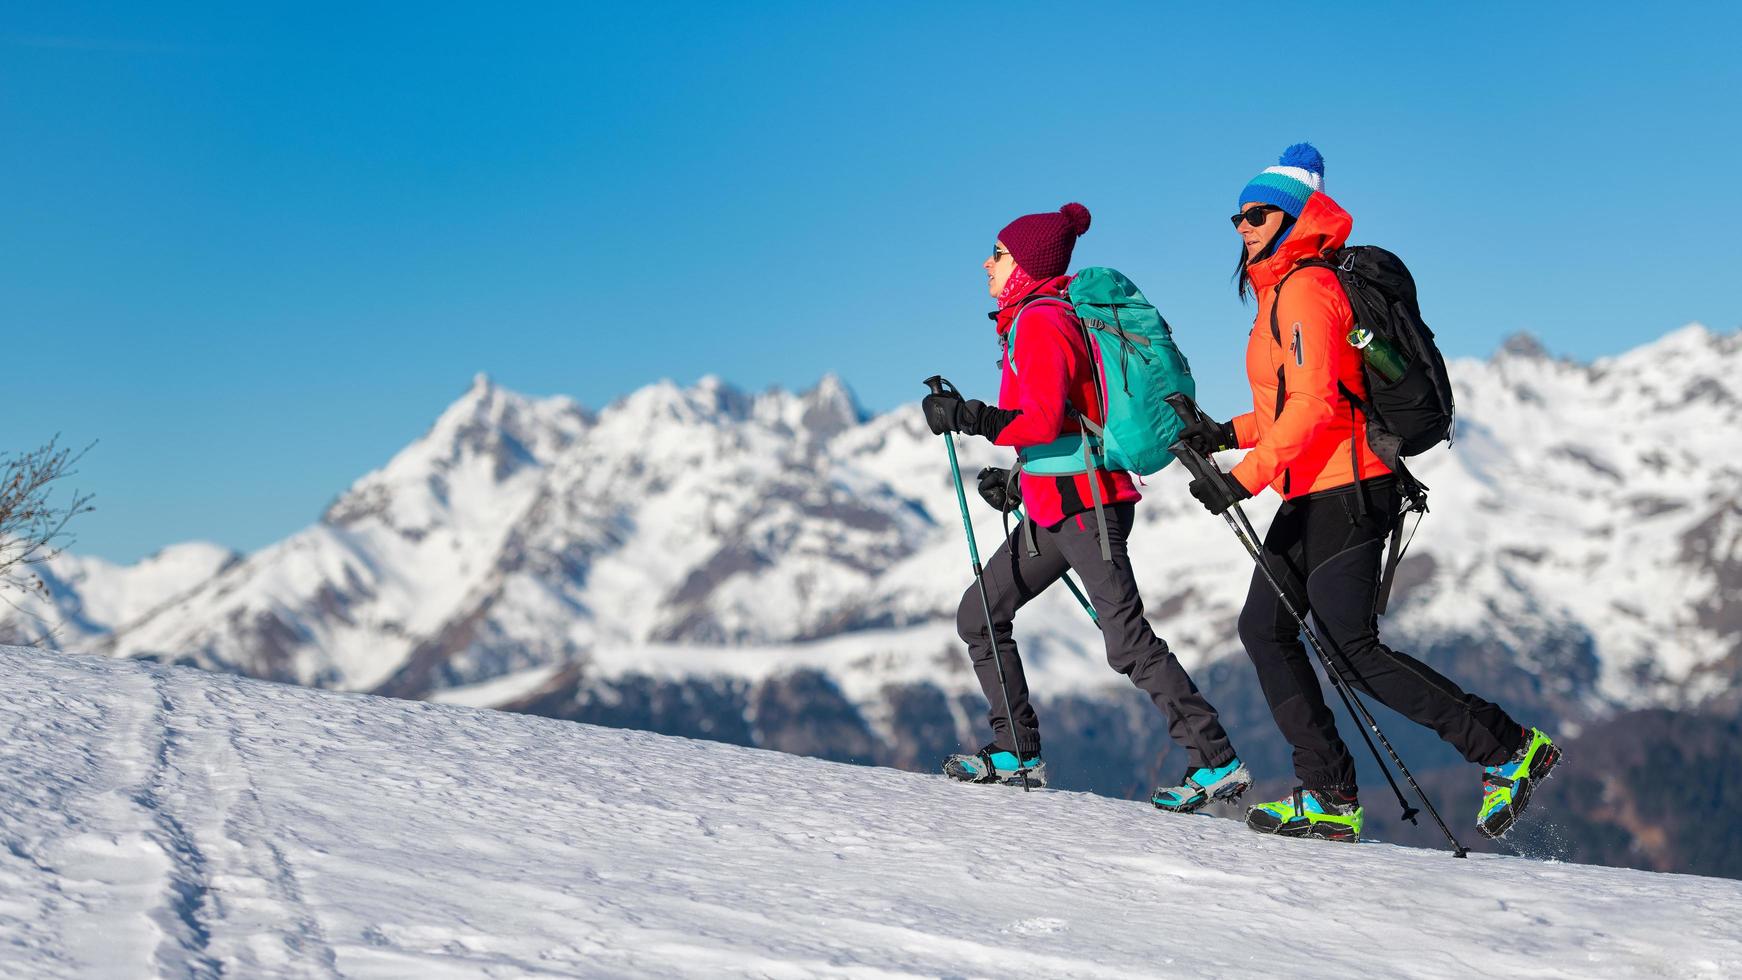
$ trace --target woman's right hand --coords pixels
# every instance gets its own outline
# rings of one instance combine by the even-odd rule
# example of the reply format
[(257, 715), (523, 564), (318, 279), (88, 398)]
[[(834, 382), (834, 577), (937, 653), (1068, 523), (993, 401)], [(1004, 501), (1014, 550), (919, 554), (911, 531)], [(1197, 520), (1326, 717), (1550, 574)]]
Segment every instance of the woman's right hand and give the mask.
[(1238, 438), (1232, 421), (1219, 423), (1211, 420), (1206, 416), (1201, 415), (1195, 419), (1188, 422), (1181, 431), (1180, 438), (1200, 454), (1207, 457), (1215, 452), (1238, 448)]
[(1014, 471), (1004, 468), (987, 467), (981, 470), (978, 476), (978, 491), (984, 500), (994, 508), (1002, 513), (1009, 513), (1021, 504), (1020, 486)]

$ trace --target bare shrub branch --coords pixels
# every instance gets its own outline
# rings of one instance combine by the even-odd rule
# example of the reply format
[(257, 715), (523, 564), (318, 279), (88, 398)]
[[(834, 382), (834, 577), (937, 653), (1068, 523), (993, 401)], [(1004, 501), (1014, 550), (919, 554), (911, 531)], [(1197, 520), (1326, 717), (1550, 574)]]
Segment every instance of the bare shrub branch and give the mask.
[(95, 443), (76, 451), (58, 446), (59, 435), (40, 448), (21, 453), (0, 452), (0, 591), (42, 593), (47, 589), (34, 567), (55, 557), (74, 539), (67, 529), (70, 520), (93, 509), (93, 495), (74, 490), (68, 502), (59, 505), (51, 499), (54, 483), (75, 474), (74, 467)]

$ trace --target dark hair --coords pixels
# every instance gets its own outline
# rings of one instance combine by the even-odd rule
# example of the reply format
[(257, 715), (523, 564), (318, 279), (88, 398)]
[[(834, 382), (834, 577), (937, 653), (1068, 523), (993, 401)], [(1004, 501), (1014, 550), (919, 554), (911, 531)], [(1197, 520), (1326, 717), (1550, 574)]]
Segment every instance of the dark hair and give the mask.
[(1249, 298), (1249, 282), (1246, 272), (1249, 265), (1269, 258), (1275, 251), (1284, 237), (1296, 222), (1296, 217), (1283, 211), (1284, 217), (1276, 234), (1261, 252), (1248, 260), (1244, 242), (1241, 243), (1239, 255), (1234, 276), (1238, 293), (1243, 302)]

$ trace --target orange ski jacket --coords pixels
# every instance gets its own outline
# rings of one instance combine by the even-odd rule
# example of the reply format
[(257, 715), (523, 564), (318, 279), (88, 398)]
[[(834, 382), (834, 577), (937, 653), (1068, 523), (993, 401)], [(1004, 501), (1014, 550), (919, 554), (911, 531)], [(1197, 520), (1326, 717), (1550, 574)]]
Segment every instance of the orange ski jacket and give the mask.
[[(1246, 352), (1246, 369), (1255, 409), (1232, 420), (1240, 447), (1253, 450), (1231, 470), (1231, 475), (1254, 495), (1270, 484), (1286, 499), (1333, 489), (1391, 472), (1366, 443), (1364, 413), (1339, 390), (1339, 384), (1363, 400), (1367, 394), (1360, 353), (1346, 341), (1354, 320), (1346, 295), (1330, 269), (1315, 266), (1299, 269), (1276, 291), (1284, 276), (1304, 260), (1328, 256), (1346, 243), (1353, 222), (1350, 215), (1321, 191), (1311, 195), (1287, 238), (1270, 257), (1248, 267), (1247, 273), (1259, 305)], [(1272, 334), (1272, 307), (1278, 331)]]

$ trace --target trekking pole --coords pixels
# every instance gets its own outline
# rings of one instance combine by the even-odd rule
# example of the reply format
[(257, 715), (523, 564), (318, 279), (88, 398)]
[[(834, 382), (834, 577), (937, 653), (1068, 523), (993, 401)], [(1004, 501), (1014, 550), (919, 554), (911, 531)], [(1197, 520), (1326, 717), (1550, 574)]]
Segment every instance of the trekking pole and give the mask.
[[(1378, 725), (1357, 691), (1348, 687), (1303, 613), (1296, 608), (1264, 557), (1260, 538), (1239, 504), (1235, 502), (1221, 515), (1240, 540), (1284, 607), (1296, 621), (1320, 661), (1348, 711), (1366, 726), (1378, 740), (1453, 847), (1455, 858), (1465, 858), (1469, 852), (1456, 838)], [(1222, 473), (1214, 461), (1202, 455), (1182, 440), (1170, 445), (1170, 452), (1183, 463), (1194, 479), (1211, 481)], [(1403, 819), (1415, 824), (1416, 810), (1408, 804), (1386, 767), (1372, 741), (1363, 731), (1363, 737), (1403, 808)], [(1200, 411), (1188, 396), (1176, 393), (1165, 399), (1188, 424), (1202, 417)]]
[[(1072, 578), (1068, 570), (1062, 574), (1063, 582), (1096, 626), (1100, 628), (1098, 615), (1091, 603)], [(1012, 517), (1019, 522), (1027, 519), (1019, 506), (1012, 513)], [(1008, 524), (1006, 530), (1008, 536)]]
[[(1302, 615), (1295, 610), (1262, 555), (1262, 540), (1241, 507), (1236, 505), (1222, 515), (1250, 555), (1263, 572), (1270, 585), (1312, 643), (1336, 692), (1348, 713), (1358, 724), (1365, 722), (1372, 725), (1374, 732), (1378, 730), (1370, 715), (1357, 710), (1358, 699), (1352, 699), (1352, 692), (1344, 688), (1339, 674), (1332, 666), (1319, 643), (1316, 633), (1308, 627)], [(1418, 810), (1410, 805), (1379, 753), (1366, 727), (1358, 727), (1358, 731), (1399, 803), (1403, 820), (1416, 825)], [(1215, 463), (1185, 446), (1185, 450), (1194, 456), (1196, 461), (1184, 463), (1195, 477), (1203, 476), (1205, 469), (1217, 469)], [(1401, 766), (1401, 759), (1394, 751), (1391, 756)], [(1347, 664), (1347, 660), (1338, 648), (1339, 657)]]
[[(988, 639), (1004, 704), (1019, 775), (1025, 792), (1030, 791), (1029, 770), (1023, 763), (1022, 754), (1016, 734), (1016, 724), (1010, 702), (1003, 666), (996, 642), (994, 622), (983, 578), (983, 573), (975, 536), (970, 517), (952, 433), (945, 431), (943, 435), (948, 452), (953, 481), (972, 561), (973, 572), (985, 614), (988, 630)], [(960, 393), (952, 384), (940, 376), (934, 375), (924, 382), (933, 394)]]
[[(1359, 732), (1402, 809), (1401, 819), (1416, 825), (1419, 811), (1410, 805), (1379, 753), (1368, 728), (1384, 739), (1371, 715), (1353, 691), (1345, 687), (1340, 676), (1326, 656), (1315, 633), (1306, 624), (1303, 617), (1291, 606), (1265, 560), (1261, 557), (1262, 551), (1261, 539), (1242, 510), (1232, 508), (1231, 512), (1238, 518), (1239, 525), (1230, 524), (1246, 549), (1263, 571), (1272, 586), (1308, 637), (1318, 655), (1323, 666), (1346, 710), (1358, 724), (1365, 723), (1366, 727), (1357, 727)], [(1408, 776), (1408, 771), (1387, 740), (1385, 745), (1393, 760)], [(1347, 660), (1338, 649), (1338, 653), (1346, 665)], [(1411, 786), (1415, 785), (1411, 778)]]

